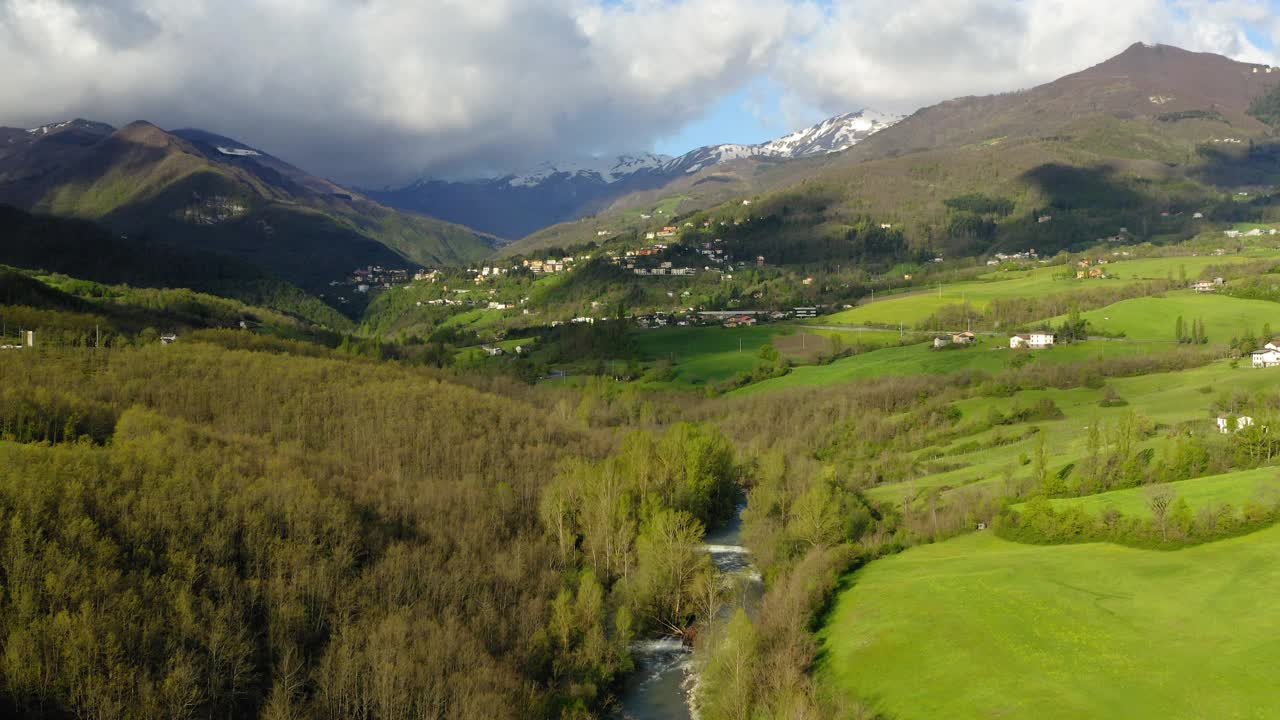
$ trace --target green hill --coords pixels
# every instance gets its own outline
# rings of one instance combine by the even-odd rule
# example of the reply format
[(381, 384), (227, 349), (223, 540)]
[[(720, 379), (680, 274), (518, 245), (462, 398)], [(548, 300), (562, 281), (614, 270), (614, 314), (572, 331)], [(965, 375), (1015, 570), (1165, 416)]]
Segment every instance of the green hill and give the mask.
[(297, 317), (311, 323), (338, 329), (348, 326), (350, 321), (324, 302), (274, 275), (237, 259), (200, 250), (153, 243), (118, 235), (90, 222), (33, 214), (0, 204), (0, 264), (57, 273), (104, 284), (159, 288), (184, 288), (241, 301), (248, 305), (268, 307)]
[(94, 221), (131, 236), (231, 255), (272, 271), (313, 292), (322, 292), (328, 282), (346, 277), (352, 269), (370, 264), (394, 267), (464, 263), (490, 253), (495, 240), (464, 228), (428, 218), (398, 213), (257, 151), (232, 155), (207, 142), (186, 139), (140, 121), (117, 131), (78, 122), (46, 135), (26, 135), (0, 152), (0, 200), (31, 210)]

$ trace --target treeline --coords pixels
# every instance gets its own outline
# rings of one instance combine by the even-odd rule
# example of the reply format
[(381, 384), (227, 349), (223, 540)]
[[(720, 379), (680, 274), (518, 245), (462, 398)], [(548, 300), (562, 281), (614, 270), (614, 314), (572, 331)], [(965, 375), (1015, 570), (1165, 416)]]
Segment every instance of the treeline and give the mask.
[(1025, 504), (1020, 511), (1009, 510), (1000, 516), (994, 526), (996, 533), (1005, 539), (1032, 544), (1053, 544), (1107, 542), (1133, 547), (1175, 549), (1250, 533), (1280, 522), (1280, 499), (1259, 497), (1248, 501), (1238, 510), (1229, 504), (1208, 504), (1196, 511), (1170, 487), (1152, 487), (1145, 498), (1150, 517), (1132, 517), (1110, 508), (1099, 515), (1090, 514), (1076, 504), (1057, 508), (1042, 496), (1037, 496)]

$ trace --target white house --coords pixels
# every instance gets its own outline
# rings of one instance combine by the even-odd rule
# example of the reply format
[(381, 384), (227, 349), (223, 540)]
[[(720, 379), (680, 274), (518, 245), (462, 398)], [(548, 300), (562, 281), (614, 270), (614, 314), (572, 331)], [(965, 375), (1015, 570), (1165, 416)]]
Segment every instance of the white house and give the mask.
[(1274, 348), (1264, 349), (1252, 352), (1252, 364), (1254, 368), (1263, 368), (1280, 366), (1280, 351)]
[(1229, 434), (1253, 425), (1254, 421), (1251, 417), (1242, 415), (1234, 417), (1224, 415), (1220, 415), (1217, 419), (1217, 426), (1220, 433)]
[(1011, 336), (1010, 341), (1010, 349), (1017, 349), (1026, 348), (1035, 349), (1041, 349), (1052, 347), (1055, 341), (1055, 336), (1051, 333), (1040, 332), (1028, 334)]

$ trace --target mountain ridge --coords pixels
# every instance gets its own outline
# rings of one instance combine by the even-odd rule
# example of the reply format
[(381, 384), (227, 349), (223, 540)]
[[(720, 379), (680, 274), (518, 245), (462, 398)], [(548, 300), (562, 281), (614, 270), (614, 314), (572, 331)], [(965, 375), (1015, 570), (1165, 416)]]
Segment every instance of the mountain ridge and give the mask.
[(703, 146), (675, 158), (646, 152), (580, 162), (547, 162), (529, 170), (496, 177), (457, 181), (422, 179), (400, 189), (365, 190), (368, 195), (391, 206), (449, 219), (507, 238), (521, 238), (557, 222), (576, 219), (604, 209), (628, 194), (658, 189), (709, 168), (744, 159), (788, 160), (842, 152), (898, 121), (898, 117), (870, 110), (841, 114), (785, 136), (757, 144), (724, 144)]
[(120, 233), (175, 245), (186, 245), (240, 258), (317, 293), (365, 264), (401, 267), (465, 263), (486, 255), (498, 244), (497, 238), (426, 216), (396, 211), (240, 142), (202, 130), (166, 131), (147, 121), (135, 121), (118, 130), (105, 124), (73, 119), (30, 130), (0, 129), (0, 200), (29, 211), (93, 221)]

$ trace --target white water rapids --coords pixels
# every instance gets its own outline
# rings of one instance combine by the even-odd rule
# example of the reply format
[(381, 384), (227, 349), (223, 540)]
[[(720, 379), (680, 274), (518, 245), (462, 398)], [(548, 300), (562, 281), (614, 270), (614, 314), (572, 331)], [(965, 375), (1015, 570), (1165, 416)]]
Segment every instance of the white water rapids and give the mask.
[[(618, 717), (627, 720), (697, 720), (692, 703), (698, 681), (694, 666), (691, 648), (675, 637), (664, 637), (636, 642), (631, 648), (637, 667), (623, 689)], [(751, 607), (763, 590), (760, 573), (753, 563), (749, 551), (740, 544), (742, 506), (732, 520), (706, 536), (703, 550), (710, 555), (713, 563), (735, 589), (722, 612), (726, 617), (739, 607)]]

